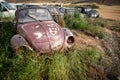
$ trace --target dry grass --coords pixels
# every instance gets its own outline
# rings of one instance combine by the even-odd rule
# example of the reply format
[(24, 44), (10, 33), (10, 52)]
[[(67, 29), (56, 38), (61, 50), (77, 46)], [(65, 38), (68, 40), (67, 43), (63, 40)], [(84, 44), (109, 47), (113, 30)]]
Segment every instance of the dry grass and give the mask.
[(100, 9), (98, 9), (99, 12), (101, 17), (109, 19), (120, 20), (120, 6), (109, 6), (103, 5), (99, 5)]

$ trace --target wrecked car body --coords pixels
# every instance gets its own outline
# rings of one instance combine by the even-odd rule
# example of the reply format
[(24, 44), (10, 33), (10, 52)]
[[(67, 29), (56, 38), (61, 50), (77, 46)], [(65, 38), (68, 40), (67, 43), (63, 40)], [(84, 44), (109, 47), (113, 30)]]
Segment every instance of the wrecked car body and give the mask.
[(61, 26), (60, 26), (54, 21), (49, 12), (47, 9), (39, 7), (40, 8), (26, 8), (17, 10), (15, 16), (16, 23), (15, 26), (17, 34), (12, 37), (11, 40), (11, 46), (12, 48), (15, 52), (22, 47), (24, 47), (32, 51), (35, 51), (37, 53), (50, 53), (52, 51), (60, 51), (65, 48), (69, 48), (73, 45), (75, 41), (74, 37), (72, 33), (69, 29), (65, 28), (61, 28)]
[(92, 7), (79, 6), (77, 7), (76, 7), (80, 13), (86, 15), (87, 17), (94, 18), (98, 18), (99, 16), (99, 15), (98, 11), (91, 8)]

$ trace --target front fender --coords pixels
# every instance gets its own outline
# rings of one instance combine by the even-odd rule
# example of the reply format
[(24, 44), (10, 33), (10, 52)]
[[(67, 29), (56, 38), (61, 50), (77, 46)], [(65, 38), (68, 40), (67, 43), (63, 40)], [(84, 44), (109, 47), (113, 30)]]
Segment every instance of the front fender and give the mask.
[(33, 51), (33, 48), (31, 48), (26, 40), (19, 34), (15, 35), (11, 38), (11, 40), (10, 41), (12, 49), (15, 51), (17, 49), (21, 47), (25, 47), (32, 51)]
[(65, 47), (69, 48), (72, 47), (75, 42), (75, 39), (73, 34), (69, 29), (65, 28), (63, 28), (64, 33), (65, 37)]

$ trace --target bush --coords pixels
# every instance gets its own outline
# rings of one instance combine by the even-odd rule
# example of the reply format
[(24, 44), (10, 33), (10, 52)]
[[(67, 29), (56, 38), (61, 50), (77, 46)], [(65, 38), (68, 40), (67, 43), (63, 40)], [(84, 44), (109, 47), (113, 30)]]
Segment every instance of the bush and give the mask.
[(102, 21), (101, 23), (101, 19), (97, 21), (98, 20), (93, 20), (89, 18), (85, 17), (85, 18), (80, 17), (80, 16), (77, 12), (77, 14), (72, 15), (74, 16), (69, 15), (65, 15), (64, 18), (66, 26), (67, 27), (72, 29), (76, 29), (76, 30), (84, 32), (84, 33), (94, 37), (99, 37), (100, 39), (104, 38), (106, 33), (105, 33), (104, 29), (100, 28), (105, 26), (105, 25)]
[(75, 13), (77, 14), (72, 15), (74, 16), (70, 15), (65, 15), (64, 18), (66, 26), (67, 27), (73, 29), (75, 29), (83, 31), (87, 30), (89, 28), (87, 22), (83, 19), (80, 17), (79, 13)]
[(13, 16), (9, 17), (4, 17), (0, 15), (0, 22), (13, 22), (14, 21), (14, 17)]
[(49, 80), (69, 80), (68, 73), (67, 73), (69, 69), (67, 67), (68, 64), (67, 57), (64, 53), (55, 53), (50, 56), (51, 60), (50, 66), (49, 67), (49, 71), (48, 76), (49, 74)]
[(99, 51), (97, 49), (93, 48), (87, 48), (83, 50), (77, 50), (75, 49), (69, 52), (70, 54), (68, 57), (68, 66), (70, 71), (69, 72), (69, 76), (70, 80), (89, 80), (89, 77), (86, 75), (90, 73), (87, 73), (88, 69), (87, 67), (91, 65), (98, 64), (100, 64), (101, 60), (99, 59), (101, 59), (101, 55)]
[(1, 69), (0, 75), (2, 80), (4, 79), (7, 80), (15, 79), (16, 80), (88, 80), (89, 78), (87, 76), (87, 67), (90, 63), (92, 65), (95, 64), (99, 64), (100, 61), (99, 60), (101, 57), (99, 52), (94, 49), (77, 50), (75, 49), (76, 50), (71, 50), (67, 55), (64, 53), (52, 53), (47, 55), (43, 55), (39, 57), (37, 57), (33, 54), (36, 54), (28, 51), (26, 53), (25, 51), (27, 58), (19, 56), (14, 56), (11, 58), (4, 56), (0, 56), (0, 57), (4, 57), (6, 59), (1, 58), (2, 60), (0, 66), (1, 64), (0, 71)]

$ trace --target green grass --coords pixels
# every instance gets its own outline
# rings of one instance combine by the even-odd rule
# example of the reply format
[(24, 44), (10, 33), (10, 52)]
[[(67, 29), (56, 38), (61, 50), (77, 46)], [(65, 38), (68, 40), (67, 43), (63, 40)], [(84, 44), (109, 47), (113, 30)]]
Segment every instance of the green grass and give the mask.
[(65, 27), (77, 30), (78, 31), (84, 32), (86, 34), (90, 35), (94, 37), (99, 37), (100, 39), (104, 38), (106, 33), (105, 32), (103, 28), (100, 28), (105, 26), (105, 25), (101, 20), (101, 19), (92, 20), (92, 19), (86, 17), (84, 18), (81, 17), (80, 14), (77, 13), (72, 16), (70, 15), (65, 15), (64, 17), (65, 23)]
[(89, 28), (87, 22), (83, 19), (80, 17), (79, 13), (74, 14), (73, 16), (71, 15), (67, 15), (67, 13), (64, 17), (65, 22), (66, 26), (64, 26), (72, 29), (78, 29), (82, 31), (83, 31)]
[(74, 50), (74, 52), (73, 50), (69, 57), (69, 70), (70, 68), (69, 74), (70, 80), (88, 80), (89, 78), (87, 76), (87, 72), (86, 74), (87, 70), (87, 62), (86, 64), (87, 60), (86, 59), (90, 60), (89, 59), (87, 54), (89, 53), (85, 50), (86, 51), (82, 50), (84, 51), (79, 51), (78, 53), (78, 50)]
[(0, 23), (1, 21), (4, 22), (13, 22), (14, 21), (14, 17), (13, 16), (7, 17), (3, 17), (0, 13)]
[(6, 23), (2, 23), (2, 27), (0, 27), (0, 79), (3, 80), (89, 80), (89, 77), (87, 76), (88, 70), (88, 68), (87, 68), (89, 64), (94, 65), (100, 64), (101, 62), (101, 53), (95, 48), (87, 48), (83, 50), (79, 50), (74, 48), (68, 51), (60, 52), (53, 52), (49, 54), (45, 55), (42, 55), (38, 57), (37, 58), (34, 52), (27, 51), (27, 50), (22, 53), (26, 54), (25, 56), (19, 55), (15, 55), (10, 46), (10, 41), (11, 37), (15, 34), (13, 23), (9, 22)]

